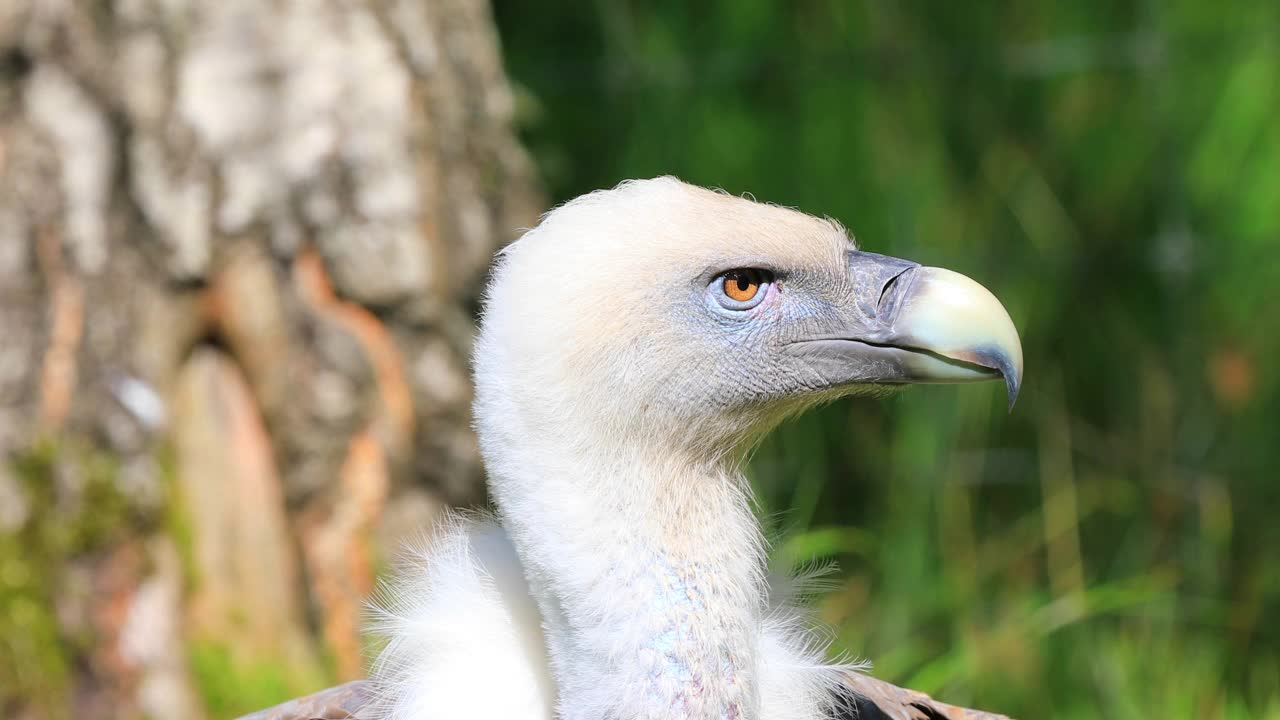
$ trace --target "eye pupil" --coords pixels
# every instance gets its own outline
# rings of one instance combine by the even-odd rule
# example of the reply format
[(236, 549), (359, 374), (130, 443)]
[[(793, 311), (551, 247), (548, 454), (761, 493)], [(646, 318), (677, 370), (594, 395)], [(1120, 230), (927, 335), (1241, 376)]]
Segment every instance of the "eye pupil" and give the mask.
[(745, 273), (738, 273), (736, 279), (737, 289), (741, 292), (746, 292), (752, 283), (751, 282)]

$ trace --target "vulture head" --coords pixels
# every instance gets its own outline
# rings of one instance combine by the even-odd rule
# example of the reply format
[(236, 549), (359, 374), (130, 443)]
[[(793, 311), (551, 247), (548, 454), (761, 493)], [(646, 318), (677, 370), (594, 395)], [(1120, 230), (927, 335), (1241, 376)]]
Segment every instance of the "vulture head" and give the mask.
[(676, 447), (716, 456), (748, 445), (786, 416), (839, 396), (884, 392), (907, 383), (968, 382), (1003, 378), (1012, 407), (1022, 374), (1022, 354), (1016, 330), (1003, 306), (981, 285), (954, 272), (859, 250), (839, 223), (689, 185), (672, 178), (656, 178), (586, 195), (550, 212), (540, 225), (504, 251), (490, 289), (476, 366), (482, 434), (510, 438), (553, 426), (561, 438), (667, 452)]
[(783, 418), (821, 401), (918, 382), (962, 382), (1003, 378), (1012, 403), (1023, 371), (1019, 340), (1005, 309), (982, 286), (955, 273), (858, 250), (843, 228), (831, 221), (661, 178), (585, 195), (553, 211), (502, 254), (491, 282), (475, 356), (476, 423), (498, 517), (456, 521), (385, 594), (376, 625), (389, 642), (375, 666), (375, 683), (390, 703), (386, 718), (739, 719), (804, 720), (830, 717), (843, 700), (839, 679), (851, 666), (827, 662), (823, 648), (766, 574), (766, 547), (740, 466), (742, 451)]

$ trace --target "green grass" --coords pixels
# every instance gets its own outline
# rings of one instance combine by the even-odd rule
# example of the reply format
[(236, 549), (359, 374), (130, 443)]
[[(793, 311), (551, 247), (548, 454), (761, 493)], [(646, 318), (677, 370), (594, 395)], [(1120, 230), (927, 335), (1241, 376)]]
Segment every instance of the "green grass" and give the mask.
[[(983, 447), (979, 435), (994, 425), (1014, 422), (986, 395), (999, 395), (996, 388), (914, 388), (885, 406), (866, 400), (835, 406), (786, 426), (757, 453), (752, 470), (764, 511), (781, 533), (775, 556), (792, 567), (835, 561), (842, 567), (833, 591), (817, 600), (822, 618), (837, 628), (836, 650), (870, 659), (876, 675), (959, 704), (991, 708), (1017, 717), (1092, 718), (1274, 718), (1280, 713), (1280, 651), (1265, 618), (1275, 610), (1275, 569), (1262, 556), (1242, 570), (1229, 483), (1205, 483), (1193, 498), (1172, 497), (1157, 475), (1164, 467), (1114, 467), (1109, 462), (1136, 458), (1090, 459), (1064, 428), (1061, 400), (1029, 402), (1014, 411), (1037, 415), (1039, 463), (1017, 462), (1006, 449)], [(889, 457), (856, 464), (841, 457), (882, 441)]]

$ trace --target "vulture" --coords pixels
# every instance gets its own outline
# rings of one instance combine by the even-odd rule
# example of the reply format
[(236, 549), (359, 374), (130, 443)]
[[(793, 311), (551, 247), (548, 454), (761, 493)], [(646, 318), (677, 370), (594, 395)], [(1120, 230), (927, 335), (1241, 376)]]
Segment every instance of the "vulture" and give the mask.
[(417, 548), (372, 602), (372, 628), (383, 644), (370, 673), (380, 717), (389, 720), (603, 720), (808, 720), (837, 716), (846, 701), (840, 680), (855, 664), (828, 660), (822, 633), (788, 597), (787, 584), (767, 574), (766, 547), (742, 467), (751, 448), (777, 423), (818, 404), (854, 394), (882, 395), (907, 383), (947, 383), (1003, 379), (1011, 408), (1023, 374), (1021, 342), (1006, 310), (986, 288), (961, 274), (861, 250), (837, 222), (661, 177), (594, 192), (560, 206), (500, 253), (487, 292), (474, 354), (475, 422), (496, 513), (452, 516)]

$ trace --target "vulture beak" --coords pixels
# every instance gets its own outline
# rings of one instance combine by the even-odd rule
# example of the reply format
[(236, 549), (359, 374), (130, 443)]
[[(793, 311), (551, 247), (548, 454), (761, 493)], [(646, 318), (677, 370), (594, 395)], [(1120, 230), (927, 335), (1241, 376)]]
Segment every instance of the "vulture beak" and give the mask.
[(799, 338), (789, 346), (809, 368), (831, 386), (851, 384), (962, 383), (1004, 378), (1010, 411), (1019, 392), (1024, 362), (1018, 334), (1005, 308), (984, 286), (961, 274), (872, 253), (854, 251), (849, 254), (849, 271), (853, 290), (850, 304), (840, 312), (839, 328), (825, 327), (813, 336)]

